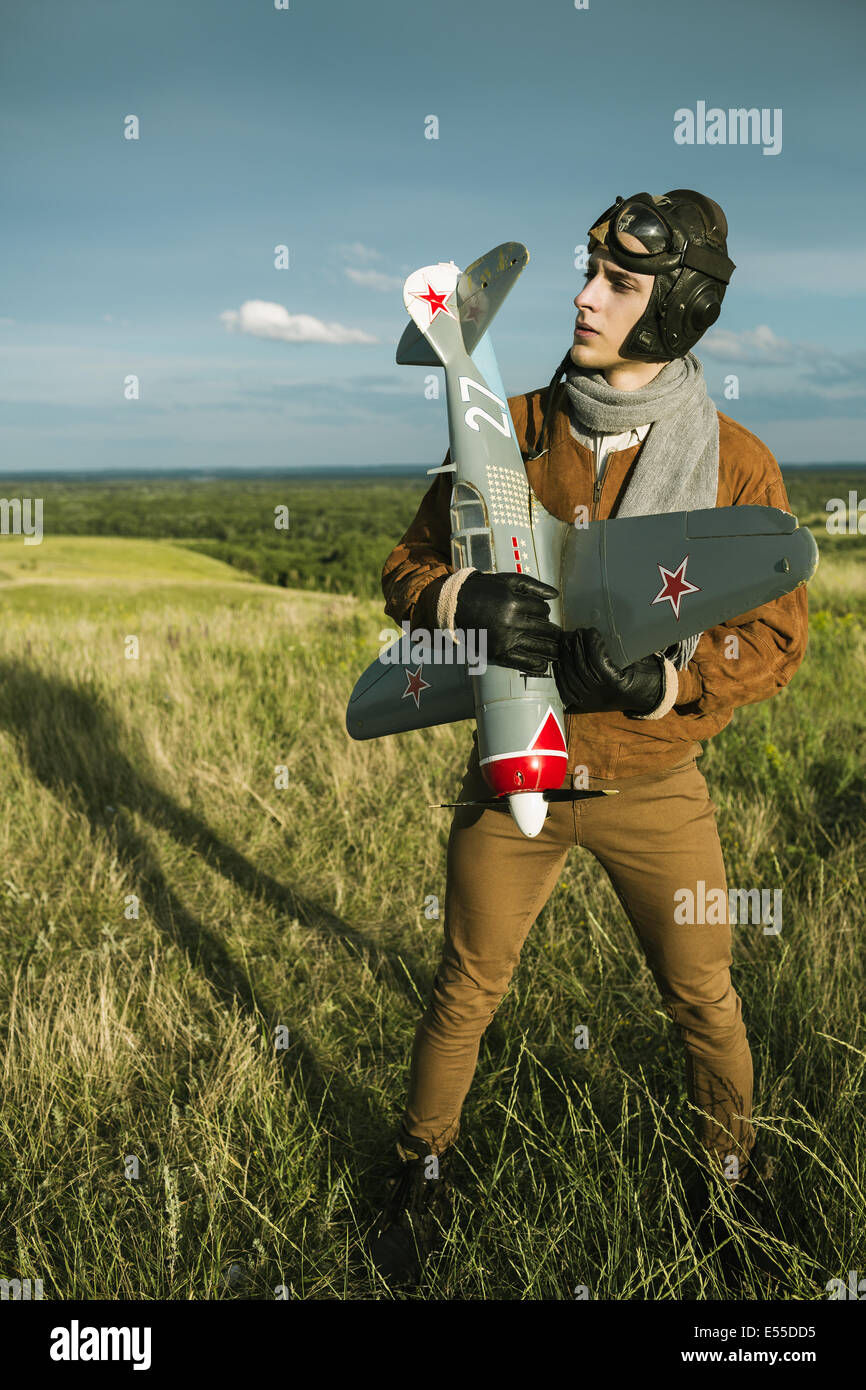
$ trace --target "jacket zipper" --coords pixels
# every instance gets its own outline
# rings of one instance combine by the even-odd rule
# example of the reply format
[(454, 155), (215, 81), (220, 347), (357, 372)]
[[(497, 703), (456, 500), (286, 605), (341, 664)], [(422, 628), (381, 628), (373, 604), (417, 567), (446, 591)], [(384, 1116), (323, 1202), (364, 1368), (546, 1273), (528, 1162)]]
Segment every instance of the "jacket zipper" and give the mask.
[(603, 485), (603, 479), (597, 478), (593, 487), (593, 495), (590, 521), (596, 519), (596, 512), (598, 503), (600, 499)]
[(603, 485), (603, 475), (599, 477), (598, 463), (599, 439), (597, 436), (594, 442), (593, 457), (594, 472), (595, 476), (593, 486), (592, 500), (590, 520), (596, 519), (597, 506), (600, 499)]

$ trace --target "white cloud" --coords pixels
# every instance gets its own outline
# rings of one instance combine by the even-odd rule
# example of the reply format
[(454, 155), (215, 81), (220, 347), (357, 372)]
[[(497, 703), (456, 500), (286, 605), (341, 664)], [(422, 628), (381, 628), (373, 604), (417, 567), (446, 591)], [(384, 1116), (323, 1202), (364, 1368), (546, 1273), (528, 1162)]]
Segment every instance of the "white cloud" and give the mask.
[[(862, 399), (866, 393), (866, 353), (863, 349), (839, 351), (803, 340), (793, 341), (779, 337), (765, 324), (741, 332), (714, 330), (697, 346), (700, 354), (755, 368), (752, 379), (760, 388), (765, 381), (767, 390), (774, 395), (786, 389), (792, 394), (804, 394), (827, 400)], [(788, 369), (787, 384), (779, 384), (777, 373), (771, 370), (765, 379), (760, 372), (761, 368), (773, 369), (779, 367)]]
[(391, 291), (402, 288), (403, 279), (372, 269), (363, 270), (352, 267), (345, 267), (345, 274), (355, 283), (367, 288), (379, 291)]
[(0, 326), (13, 326), (16, 322), (14, 318), (8, 317), (0, 317)]
[(713, 356), (755, 363), (787, 365), (817, 351), (814, 346), (804, 343), (795, 343), (777, 336), (768, 325), (763, 324), (754, 329), (737, 332), (726, 330), (714, 330), (702, 341), (701, 351)]
[(344, 258), (362, 261), (381, 260), (381, 253), (374, 249), (370, 248), (359, 242), (355, 242), (350, 244), (341, 246), (339, 249)]
[(245, 301), (239, 310), (227, 310), (219, 315), (227, 330), (236, 331), (257, 337), (292, 342), (313, 342), (334, 344), (373, 343), (378, 340), (362, 330), (350, 328), (335, 322), (326, 322), (307, 314), (292, 315), (283, 305), (259, 300)]

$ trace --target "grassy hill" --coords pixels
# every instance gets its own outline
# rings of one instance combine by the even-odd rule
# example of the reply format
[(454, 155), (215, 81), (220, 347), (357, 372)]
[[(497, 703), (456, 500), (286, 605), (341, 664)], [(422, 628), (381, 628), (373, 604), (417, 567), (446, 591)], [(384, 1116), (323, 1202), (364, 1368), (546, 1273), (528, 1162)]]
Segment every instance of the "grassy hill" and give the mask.
[[(4, 1102), (0, 1115), (0, 1276), (41, 1278), (50, 1298), (273, 1298), (279, 1286), (302, 1298), (389, 1296), (359, 1253), (404, 1098), (412, 1036), (437, 964), (443, 919), (424, 915), (431, 894), (443, 903), (448, 812), (427, 805), (455, 797), (472, 736), (469, 724), (354, 745), (343, 726), (353, 680), (378, 652), (382, 602), (261, 584), (213, 558), (164, 540), (80, 536), (0, 543), (0, 798), (0, 1001)], [(458, 1149), (464, 1204), (426, 1295), (441, 1298), (569, 1298), (581, 1282), (595, 1299), (712, 1298), (722, 1291), (714, 1264), (701, 1264), (682, 1233), (678, 1178), (691, 1145), (681, 1049), (614, 893), (595, 861), (576, 851), (527, 942), (515, 981), (485, 1037)], [(866, 1267), (864, 1186), (864, 703), (866, 607), (861, 570), (830, 546), (811, 588), (811, 649), (790, 686), (772, 702), (742, 709), (701, 760), (716, 803), (731, 883), (784, 887), (784, 927), (778, 938), (735, 927), (734, 968), (756, 1064), (756, 1123), (778, 1155), (782, 1199), (812, 1234), (806, 1250), (780, 1249), (778, 1297), (822, 1298), (827, 1280)], [(594, 1048), (575, 1052), (574, 1025), (590, 1019)]]
[(18, 537), (0, 537), (0, 582), (19, 586), (36, 583), (75, 584), (98, 584), (113, 589), (134, 586), (140, 587), (168, 583), (199, 583), (242, 582), (247, 578), (232, 571), (229, 566), (177, 544), (147, 540), (132, 541), (116, 537), (73, 537), (62, 535), (47, 535), (36, 545), (25, 546)]

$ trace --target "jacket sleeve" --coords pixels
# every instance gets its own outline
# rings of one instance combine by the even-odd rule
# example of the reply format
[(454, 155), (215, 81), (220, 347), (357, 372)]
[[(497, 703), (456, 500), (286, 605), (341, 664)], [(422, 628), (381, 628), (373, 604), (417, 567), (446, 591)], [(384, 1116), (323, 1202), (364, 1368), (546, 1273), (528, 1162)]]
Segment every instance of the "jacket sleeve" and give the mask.
[[(423, 498), (412, 522), (385, 562), (381, 579), (385, 602), (385, 613), (399, 624), (408, 619), (412, 629), (425, 628), (430, 631), (437, 629), (437, 604), (441, 590), (455, 570), (450, 557), (451, 550), (450, 499), (453, 475), (448, 472), (436, 476)], [(444, 461), (446, 465), (451, 462), (449, 450)]]
[[(807, 590), (805, 583), (788, 594), (703, 633), (690, 664), (678, 674), (679, 691), (675, 709), (680, 716), (711, 714), (767, 699), (784, 687), (798, 668), (806, 651), (808, 631), (808, 609)], [(765, 475), (759, 493), (737, 497), (737, 505), (763, 505), (791, 511), (778, 463), (770, 456), (769, 477)]]

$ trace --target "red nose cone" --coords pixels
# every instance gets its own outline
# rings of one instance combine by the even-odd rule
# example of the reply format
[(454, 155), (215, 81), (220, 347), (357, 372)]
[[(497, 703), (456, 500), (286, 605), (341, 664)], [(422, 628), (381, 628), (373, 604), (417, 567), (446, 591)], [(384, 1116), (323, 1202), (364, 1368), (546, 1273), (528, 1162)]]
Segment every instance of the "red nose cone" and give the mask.
[(538, 792), (561, 787), (567, 768), (567, 749), (563, 731), (552, 709), (549, 709), (528, 749), (487, 760), (481, 765), (486, 782), (498, 796), (524, 791)]

